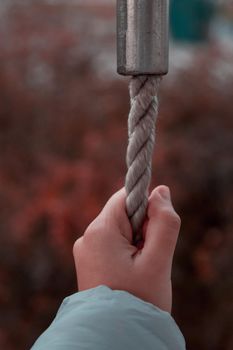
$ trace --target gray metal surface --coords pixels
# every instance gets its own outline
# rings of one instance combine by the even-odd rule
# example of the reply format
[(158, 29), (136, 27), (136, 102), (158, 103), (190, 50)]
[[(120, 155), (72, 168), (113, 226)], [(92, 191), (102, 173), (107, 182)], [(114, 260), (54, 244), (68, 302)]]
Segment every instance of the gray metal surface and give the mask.
[(169, 31), (169, 0), (117, 0), (117, 70), (119, 74), (128, 75), (144, 75), (148, 74), (159, 75), (165, 75), (168, 71)]

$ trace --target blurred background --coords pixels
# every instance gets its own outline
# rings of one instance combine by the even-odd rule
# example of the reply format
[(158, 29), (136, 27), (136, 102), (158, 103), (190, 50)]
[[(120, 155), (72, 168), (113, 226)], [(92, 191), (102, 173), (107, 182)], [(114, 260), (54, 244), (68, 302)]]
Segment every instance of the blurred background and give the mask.
[[(21, 350), (29, 349), (38, 336), (51, 322), (63, 298), (77, 291), (72, 252), (72, 245), (99, 212), (107, 199), (123, 185), (126, 171), (125, 156), (127, 145), (127, 120), (129, 108), (128, 84), (129, 79), (116, 74), (115, 0), (5, 0), (0, 2), (0, 304), (0, 349)], [(181, 235), (175, 257), (173, 273), (174, 299), (173, 314), (186, 339), (188, 350), (233, 350), (233, 344), (233, 175), (233, 143), (232, 138), (233, 116), (233, 6), (232, 0), (171, 0), (171, 26), (170, 71), (163, 81), (160, 96), (160, 115), (157, 127), (157, 143), (154, 155), (152, 187), (159, 184), (167, 184), (172, 190), (174, 206), (182, 218)]]

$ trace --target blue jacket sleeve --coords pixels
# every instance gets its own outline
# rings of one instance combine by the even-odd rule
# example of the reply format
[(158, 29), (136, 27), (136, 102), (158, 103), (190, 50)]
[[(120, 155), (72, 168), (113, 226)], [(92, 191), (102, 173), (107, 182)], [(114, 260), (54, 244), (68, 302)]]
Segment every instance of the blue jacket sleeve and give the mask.
[(181, 350), (185, 349), (185, 341), (179, 329), (174, 320), (169, 313), (163, 311), (151, 304), (140, 299), (125, 291), (113, 290), (103, 285), (95, 288), (76, 293), (64, 299), (53, 322), (34, 344), (31, 350), (102, 350), (127, 350), (131, 349), (138, 350)]

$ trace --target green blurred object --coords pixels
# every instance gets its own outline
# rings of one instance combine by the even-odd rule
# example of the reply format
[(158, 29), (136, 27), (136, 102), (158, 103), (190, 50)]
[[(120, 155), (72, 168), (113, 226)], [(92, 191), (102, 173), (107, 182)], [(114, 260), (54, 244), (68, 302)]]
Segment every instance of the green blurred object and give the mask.
[(171, 29), (172, 35), (174, 40), (178, 41), (189, 42), (202, 42), (208, 40), (208, 30), (210, 22), (213, 16), (215, 7), (212, 1), (208, 0), (171, 0), (171, 14), (170, 18), (171, 24)]

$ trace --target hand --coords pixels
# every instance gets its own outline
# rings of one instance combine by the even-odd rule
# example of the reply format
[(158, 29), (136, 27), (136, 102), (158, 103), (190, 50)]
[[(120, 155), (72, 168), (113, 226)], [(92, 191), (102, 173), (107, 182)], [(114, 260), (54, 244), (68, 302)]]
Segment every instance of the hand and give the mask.
[(105, 285), (114, 290), (124, 290), (144, 300), (153, 304), (163, 310), (171, 312), (172, 298), (171, 272), (173, 256), (180, 228), (180, 219), (172, 206), (169, 189), (165, 186), (158, 186), (150, 195), (146, 219), (143, 228), (143, 247), (137, 247), (132, 244), (132, 232), (125, 208), (126, 193), (124, 188), (112, 196), (96, 219), (89, 225), (83, 236), (76, 241), (74, 245), (73, 251), (77, 274), (78, 284), (80, 291), (96, 287), (100, 285)]

